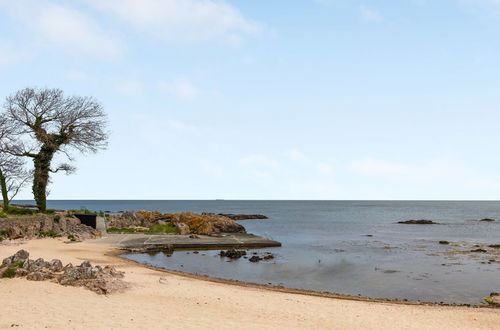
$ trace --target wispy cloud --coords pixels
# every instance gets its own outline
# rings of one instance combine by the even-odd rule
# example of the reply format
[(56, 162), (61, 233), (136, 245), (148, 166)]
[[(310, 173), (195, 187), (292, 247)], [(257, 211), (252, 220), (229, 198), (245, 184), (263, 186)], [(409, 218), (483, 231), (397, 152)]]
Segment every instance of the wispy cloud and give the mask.
[(155, 38), (171, 42), (190, 43), (216, 40), (232, 43), (239, 43), (244, 36), (258, 33), (261, 29), (260, 25), (244, 17), (240, 11), (229, 4), (222, 1), (206, 0), (109, 0), (105, 1), (99, 0), (86, 0), (87, 3), (97, 9), (109, 14), (136, 31)]
[(59, 52), (70, 53), (73, 55), (82, 55), (99, 58), (115, 59), (121, 55), (122, 51), (122, 46), (119, 41), (99, 26), (99, 25), (91, 16), (87, 15), (80, 11), (69, 6), (64, 6), (52, 1), (44, 1), (20, 0), (12, 1), (0, 0), (0, 7), (18, 24), (28, 31), (34, 42), (39, 46), (47, 48), (57, 48)]
[(369, 22), (377, 22), (382, 20), (382, 16), (378, 10), (368, 7), (364, 6), (360, 6), (359, 11), (360, 11), (360, 15), (363, 20)]
[(191, 80), (184, 78), (180, 78), (170, 82), (159, 82), (159, 88), (161, 92), (165, 92), (178, 97), (185, 100), (194, 100), (199, 94), (199, 90)]

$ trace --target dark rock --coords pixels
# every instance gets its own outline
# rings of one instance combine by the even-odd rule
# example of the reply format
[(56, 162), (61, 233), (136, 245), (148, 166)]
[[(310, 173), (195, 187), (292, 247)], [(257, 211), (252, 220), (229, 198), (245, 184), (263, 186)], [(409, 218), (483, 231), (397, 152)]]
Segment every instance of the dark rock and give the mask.
[(479, 222), (493, 222), (497, 221), (495, 219), (485, 218), (484, 219), (480, 219)]
[(258, 262), (262, 260), (263, 260), (263, 258), (259, 256), (253, 256), (248, 260), (251, 262)]
[(246, 255), (247, 253), (246, 251), (242, 250), (237, 250), (231, 249), (233, 250), (221, 251), (220, 251), (219, 255), (222, 257), (226, 257), (232, 259), (238, 259)]
[(439, 244), (444, 245), (446, 245), (451, 244), (447, 241), (441, 240), (443, 241), (439, 241)]
[(500, 244), (491, 244), (493, 245), (488, 245), (488, 247), (493, 248), (499, 249), (500, 248)]
[(472, 250), (469, 252), (482, 253), (486, 253), (487, 251), (487, 250), (479, 248), (477, 249)]
[(431, 220), (426, 220), (423, 219), (419, 220), (413, 220), (399, 221), (398, 224), (437, 224), (437, 223)]

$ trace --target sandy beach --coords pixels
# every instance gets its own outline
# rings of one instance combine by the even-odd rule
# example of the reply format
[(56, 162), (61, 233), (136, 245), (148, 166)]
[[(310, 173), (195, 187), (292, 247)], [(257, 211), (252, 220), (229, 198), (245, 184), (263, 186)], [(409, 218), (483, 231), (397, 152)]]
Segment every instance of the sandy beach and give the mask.
[(51, 329), (253, 329), (472, 329), (497, 329), (500, 325), (500, 309), (412, 305), (335, 299), (271, 291), (264, 288), (249, 287), (206, 281), (147, 268), (115, 256), (116, 252), (110, 247), (88, 242), (69, 244), (57, 239), (31, 240), (19, 246), (0, 246), (0, 258), (4, 258), (23, 248), (30, 252), (31, 258), (60, 259), (65, 263), (80, 264), (84, 259), (100, 265), (112, 264), (126, 273), (125, 278), (130, 287), (126, 291), (102, 297), (83, 288), (67, 287), (48, 282), (35, 282), (24, 279), (0, 279), (0, 286), (2, 294), (2, 307), (0, 315), (0, 328)]

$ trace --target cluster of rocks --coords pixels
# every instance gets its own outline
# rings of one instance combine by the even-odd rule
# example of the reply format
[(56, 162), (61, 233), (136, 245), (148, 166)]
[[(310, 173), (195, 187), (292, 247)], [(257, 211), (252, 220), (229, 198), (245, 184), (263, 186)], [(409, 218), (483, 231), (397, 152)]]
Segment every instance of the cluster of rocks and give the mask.
[(24, 277), (28, 280), (35, 281), (45, 281), (49, 280), (64, 285), (84, 287), (99, 294), (107, 294), (125, 289), (127, 284), (122, 280), (124, 273), (116, 270), (113, 266), (92, 266), (89, 261), (84, 261), (80, 266), (74, 266), (70, 263), (64, 266), (60, 260), (54, 259), (50, 261), (46, 261), (41, 258), (34, 260), (29, 259), (29, 253), (24, 250), (19, 250), (16, 254), (4, 259), (0, 267), (0, 277), (5, 278)]
[(32, 216), (17, 218), (0, 219), (0, 231), (2, 238), (15, 239), (24, 238), (29, 239), (39, 237), (54, 237), (66, 235), (71, 237), (75, 240), (81, 240), (99, 238), (102, 234), (93, 228), (82, 224), (79, 219), (66, 212), (62, 212), (52, 215), (39, 214)]
[(264, 260), (270, 260), (276, 258), (274, 257), (276, 256), (269, 252), (266, 252), (263, 256), (259, 256), (257, 252), (252, 253), (254, 255), (249, 258), (247, 258), (247, 252), (243, 250), (237, 250), (233, 249), (225, 251), (220, 251), (219, 256), (224, 257), (231, 259), (239, 259), (243, 257), (243, 258), (247, 259), (251, 262), (258, 262)]
[(181, 213), (179, 214), (163, 214), (159, 212), (138, 211), (134, 212), (124, 212), (123, 214), (110, 216), (109, 223), (109, 228), (115, 228), (119, 229), (135, 227), (141, 227), (150, 228), (157, 224), (161, 225), (172, 224), (176, 229), (179, 234), (203, 234), (205, 235), (217, 233), (246, 233), (245, 228), (233, 220), (225, 216), (210, 214)]
[(247, 252), (243, 250), (237, 250), (231, 249), (233, 250), (221, 251), (220, 251), (219, 255), (222, 257), (226, 257), (232, 259), (238, 259), (248, 254), (247, 253)]
[(268, 217), (264, 215), (260, 214), (229, 214), (221, 213), (217, 214), (211, 213), (202, 213), (202, 215), (215, 215), (224, 216), (229, 218), (233, 220), (241, 220), (260, 219), (268, 219)]

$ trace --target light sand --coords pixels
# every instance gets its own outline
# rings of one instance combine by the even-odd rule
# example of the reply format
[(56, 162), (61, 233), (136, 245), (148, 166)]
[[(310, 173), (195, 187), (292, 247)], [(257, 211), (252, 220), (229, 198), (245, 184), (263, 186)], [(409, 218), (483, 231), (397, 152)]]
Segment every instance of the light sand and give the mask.
[(126, 272), (125, 279), (131, 287), (124, 292), (103, 297), (83, 288), (67, 287), (48, 282), (35, 282), (22, 279), (0, 279), (0, 328), (9, 328), (13, 325), (18, 325), (17, 329), (36, 329), (40, 328), (59, 329), (276, 329), (454, 329), (500, 329), (500, 309), (404, 305), (387, 303), (344, 300), (270, 291), (262, 288), (245, 287), (211, 282), (150, 269), (105, 253), (112, 252), (111, 248), (90, 243), (65, 244), (56, 238), (30, 241), (20, 246), (0, 246), (0, 259), (11, 255), (21, 248), (28, 250), (32, 259), (40, 257), (47, 259), (59, 258), (65, 263), (80, 264), (84, 259), (100, 265), (111, 264)]

